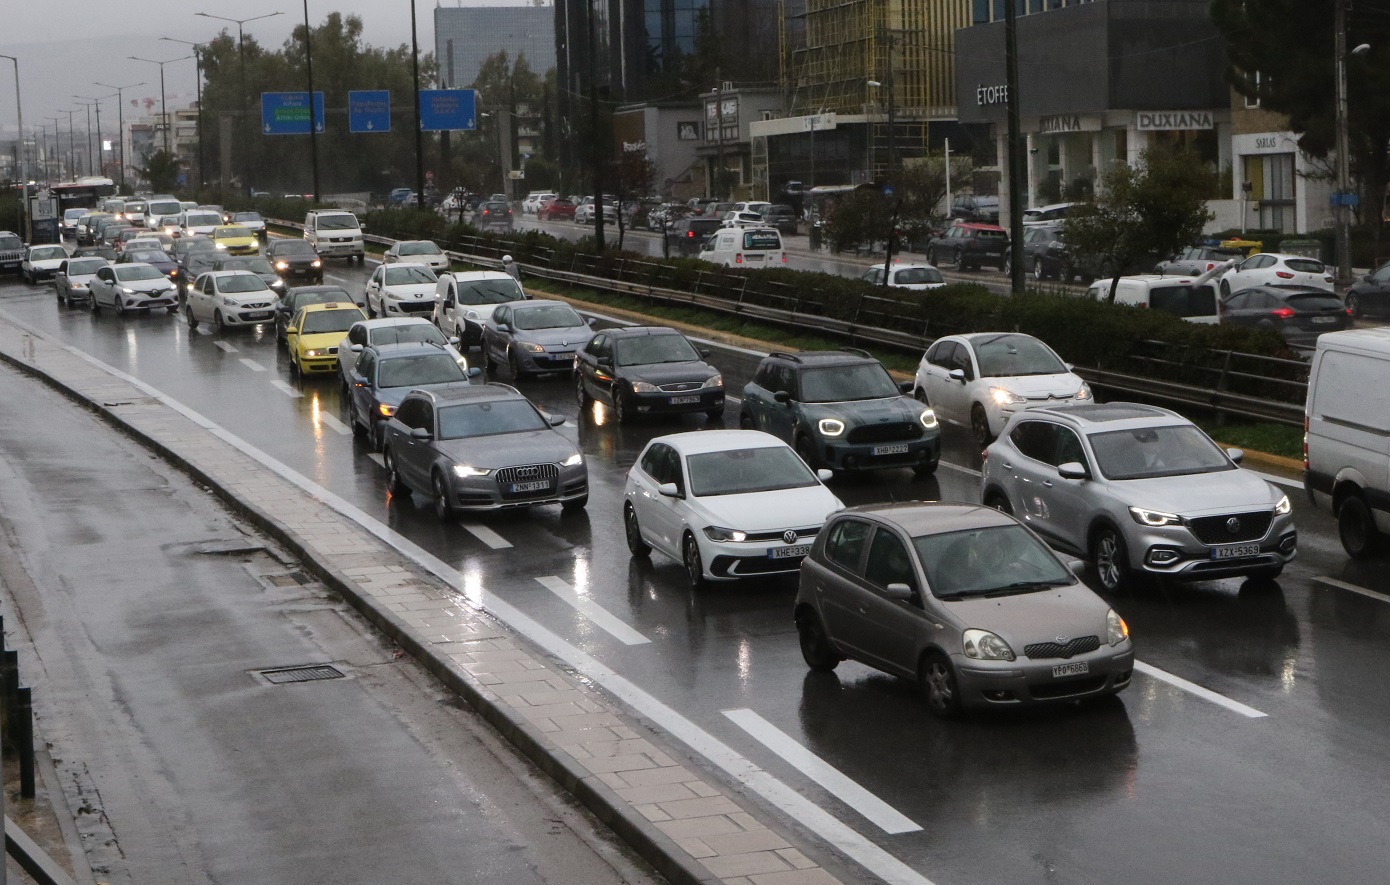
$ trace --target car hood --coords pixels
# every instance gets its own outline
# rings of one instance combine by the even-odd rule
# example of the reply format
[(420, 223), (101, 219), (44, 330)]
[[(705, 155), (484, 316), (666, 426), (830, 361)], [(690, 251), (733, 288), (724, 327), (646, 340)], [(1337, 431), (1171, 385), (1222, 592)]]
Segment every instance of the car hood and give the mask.
[(516, 337), (520, 340), (528, 341), (545, 346), (573, 346), (577, 348), (586, 344), (593, 337), (594, 331), (589, 326), (578, 326), (563, 328), (528, 330), (517, 330)]
[(495, 469), (510, 466), (561, 462), (578, 452), (576, 445), (550, 428), (531, 431), (464, 439), (436, 441), (435, 448), (441, 453), (459, 462), (478, 467)]
[(48, 270), (55, 269), (67, 258), (58, 258), (56, 259), (43, 259), (31, 260), (29, 263), (32, 268)]
[(822, 526), (828, 517), (845, 506), (827, 487), (819, 484), (802, 488), (694, 498), (690, 499), (693, 508), (707, 519), (709, 524), (750, 532), (756, 532), (799, 527)]
[(803, 403), (803, 412), (810, 418), (832, 417), (842, 420), (850, 427), (899, 421), (914, 422), (927, 407), (912, 398), (904, 395), (884, 398), (828, 403)]
[(339, 346), (344, 337), (344, 330), (330, 332), (302, 334), (297, 337), (299, 347), (301, 351), (312, 349), (322, 349)]
[(1045, 398), (1050, 395), (1071, 397), (1075, 395), (1080, 389), (1083, 383), (1081, 378), (1071, 373), (1061, 373), (1048, 375), (1031, 375), (988, 378), (982, 379), (987, 385), (1000, 387), (1030, 399)]
[(1111, 606), (1082, 583), (1014, 595), (941, 601), (937, 603), (954, 617), (963, 629), (978, 628), (995, 633), (1008, 642), (1016, 655), (1023, 656), (1024, 646), (1038, 642), (1053, 642), (1094, 635), (1098, 636), (1103, 646), (1107, 638), (1106, 614)]
[(133, 290), (137, 292), (146, 293), (170, 291), (174, 288), (166, 278), (134, 281), (128, 282), (118, 282), (117, 285), (121, 287)]
[(504, 305), (500, 304), (488, 303), (489, 304), (467, 305), (458, 304), (456, 310), (462, 311), (464, 315), (471, 319), (475, 319), (484, 322), (491, 318), (496, 309)]
[(1222, 472), (1117, 481), (1111, 481), (1110, 488), (1117, 499), (1127, 505), (1190, 517), (1271, 509), (1284, 495), (1265, 480), (1243, 469), (1236, 469)]
[(383, 287), (383, 291), (386, 296), (394, 299), (407, 301), (433, 299), (435, 291), (435, 283), (423, 283), (417, 284), (394, 285)]
[(687, 361), (676, 363), (663, 363), (618, 367), (621, 374), (631, 380), (645, 381), (659, 386), (684, 381), (704, 381), (720, 373), (703, 361)]

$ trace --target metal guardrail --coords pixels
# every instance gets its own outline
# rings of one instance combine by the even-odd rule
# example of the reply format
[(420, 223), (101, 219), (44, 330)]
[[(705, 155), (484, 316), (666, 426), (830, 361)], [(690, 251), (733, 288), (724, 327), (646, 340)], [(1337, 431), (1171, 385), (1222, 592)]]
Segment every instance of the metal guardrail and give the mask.
[[(845, 338), (852, 344), (875, 344), (920, 354), (938, 337), (963, 331), (944, 324), (891, 312), (896, 300), (870, 295), (861, 296), (849, 320), (824, 315), (822, 303), (812, 294), (781, 284), (782, 292), (757, 292), (759, 300), (772, 300), (781, 306), (752, 303), (747, 298), (748, 276), (731, 274), (717, 267), (699, 273), (691, 290), (663, 287), (654, 282), (665, 266), (655, 261), (619, 258), (608, 277), (593, 274), (599, 258), (574, 253), (569, 268), (557, 268), (554, 250), (520, 243), (502, 247), (482, 238), (464, 237), (456, 243), (464, 249), (445, 249), (452, 260), (500, 268), (502, 254), (513, 254), (529, 277), (617, 294), (624, 294), (667, 305), (692, 306), (808, 332)], [(1182, 362), (1172, 358), (1173, 346), (1165, 342), (1142, 342), (1154, 352), (1130, 355), (1137, 363), (1165, 373), (1211, 378), (1211, 384), (1186, 383), (1096, 367), (1077, 366), (1074, 371), (1089, 383), (1105, 390), (1173, 404), (1206, 408), (1214, 414), (1302, 427), (1308, 365), (1300, 361), (1229, 351), (1205, 351), (1208, 361)], [(397, 240), (377, 235), (363, 235), (367, 242), (388, 247)], [(1274, 385), (1284, 396), (1260, 396), (1254, 389)], [(301, 224), (272, 220), (270, 224), (302, 230)]]

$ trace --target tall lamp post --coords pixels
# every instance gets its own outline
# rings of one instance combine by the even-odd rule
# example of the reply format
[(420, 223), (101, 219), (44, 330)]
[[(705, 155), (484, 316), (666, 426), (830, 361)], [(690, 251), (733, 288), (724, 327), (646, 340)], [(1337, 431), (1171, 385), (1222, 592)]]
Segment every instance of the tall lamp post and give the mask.
[(114, 94), (98, 97), (73, 96), (85, 102), (91, 102), (91, 106), (95, 108), (96, 114), (96, 157), (95, 174), (105, 176), (105, 163), (102, 130), (100, 115), (100, 102), (106, 99), (118, 96)]
[(134, 88), (145, 85), (144, 82), (122, 86), (116, 86), (95, 81), (94, 85), (115, 89), (118, 100), (118, 135), (121, 191), (126, 193), (126, 158), (124, 152), (123, 99), (123, 89)]
[(91, 110), (95, 105), (95, 100), (75, 95), (72, 97), (78, 100), (79, 104), (84, 107), (87, 119), (86, 128), (87, 145), (88, 149), (87, 163), (88, 175), (96, 175), (96, 164), (93, 151)]
[(14, 64), (15, 79), (15, 90), (17, 114), (17, 123), (19, 135), (19, 172), (21, 180), (28, 181), (25, 174), (26, 162), (26, 153), (24, 149), (22, 107), (20, 88), (18, 58), (0, 54), (0, 58), (9, 59)]
[(195, 84), (195, 98), (198, 107), (197, 112), (196, 135), (198, 143), (197, 151), (198, 159), (198, 190), (202, 189), (206, 182), (206, 172), (204, 162), (204, 138), (203, 107), (201, 95), (201, 84), (202, 78), (201, 55), (207, 45), (161, 36), (160, 40), (179, 43), (190, 46), (194, 53), (196, 77)]
[[(308, 0), (303, 0), (304, 26), (304, 42), (310, 125), (309, 124), (313, 193), (313, 199), (316, 204), (320, 198), (319, 175), (316, 133), (317, 133), (317, 121), (314, 111), (314, 93), (311, 46), (312, 34), (309, 17)], [(418, 128), (418, 99), (417, 101), (417, 130)]]
[(411, 13), (412, 51), (412, 70), (414, 94), (414, 132), (416, 161), (416, 209), (424, 207), (424, 189), (425, 177), (423, 155), (423, 137), (420, 102), (421, 102), (418, 56), (418, 43), (416, 25), (416, 0), (409, 0)]
[[(58, 179), (62, 178), (61, 169), (61, 161), (59, 155), (59, 131), (60, 117), (44, 117), (46, 123), (51, 123), (54, 128), (54, 135), (53, 148), (51, 154), (45, 150), (49, 172), (46, 177), (52, 179)], [(43, 128), (45, 144), (47, 135), (46, 124)]]
[[(1349, 168), (1349, 142), (1346, 25), (1346, 12), (1347, 0), (1336, 0), (1334, 26), (1336, 141), (1337, 208), (1336, 247), (1339, 279), (1346, 281), (1351, 279), (1350, 217), (1353, 201)], [(1369, 44), (1359, 44), (1350, 54), (1361, 55), (1370, 49)]]
[(195, 57), (188, 56), (162, 61), (153, 60), (140, 57), (130, 56), (129, 59), (158, 65), (160, 70), (161, 108), (161, 115), (163, 119), (164, 135), (163, 141), (165, 154), (170, 152), (170, 124), (165, 101), (165, 84), (164, 65), (177, 61), (182, 61)]
[[(202, 12), (194, 13), (201, 17), (233, 23), (238, 26), (238, 38), (239, 72), (241, 99), (241, 110), (243, 137), (247, 139), (241, 150), (242, 162), (242, 186), (249, 186), (249, 117), (247, 109), (247, 97), (245, 56), (244, 47), (244, 25), (250, 22), (265, 19), (283, 14), (277, 11), (245, 19), (236, 19)], [(312, 88), (310, 99), (311, 134), (313, 129), (312, 98)], [(307, 26), (307, 0), (306, 1), (306, 28)]]

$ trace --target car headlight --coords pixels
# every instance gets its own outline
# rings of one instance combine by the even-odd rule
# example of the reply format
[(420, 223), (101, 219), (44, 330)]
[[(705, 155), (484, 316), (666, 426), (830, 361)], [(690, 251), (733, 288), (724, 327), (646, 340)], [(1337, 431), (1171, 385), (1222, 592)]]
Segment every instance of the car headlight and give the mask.
[(215, 243), (215, 248), (218, 249), (223, 250), (227, 249), (227, 244), (220, 242)]
[(933, 429), (938, 427), (938, 420), (933, 409), (927, 408), (919, 414), (919, 420), (925, 429)]
[[(397, 407), (386, 403), (379, 403), (377, 409), (380, 415), (388, 418), (394, 416)], [(310, 351), (310, 355), (317, 355), (320, 353), (315, 351)]]
[(306, 357), (317, 357), (326, 355), (326, 351), (322, 349), (310, 349), (303, 352)]
[(239, 307), (238, 303), (233, 299), (225, 296), (220, 299), (222, 305), (230, 307)]
[(705, 387), (711, 388), (722, 389), (724, 386), (722, 375), (716, 375), (706, 380)]
[(652, 393), (659, 392), (659, 388), (657, 385), (643, 381), (634, 381), (630, 383), (633, 393)]
[(289, 266), (287, 262), (282, 260), (276, 262), (275, 267), (278, 270), (286, 270)]
[(818, 430), (822, 435), (830, 437), (837, 437), (844, 433), (845, 427), (844, 422), (837, 419), (829, 418), (819, 419), (818, 426)]
[(991, 396), (995, 403), (999, 405), (1018, 405), (1026, 402), (1026, 398), (1013, 392), (1001, 387), (991, 387), (989, 390)]
[(577, 452), (561, 462), (561, 466), (568, 467), (577, 466), (583, 463), (583, 454)]
[(311, 267), (318, 268), (322, 266), (322, 261), (317, 259), (312, 262)]
[(1015, 660), (1015, 655), (1007, 642), (994, 633), (980, 629), (973, 628), (963, 631), (963, 651), (967, 657), (978, 660), (996, 660), (1011, 661)]
[(122, 287), (121, 292), (128, 295), (132, 295), (136, 294), (136, 290), (126, 287)]
[(521, 348), (531, 353), (544, 353), (545, 351), (544, 347), (540, 344), (529, 342), (516, 342)]
[(476, 321), (479, 320), (479, 316), (475, 310), (466, 310), (464, 313), (465, 318)]
[(1083, 383), (1080, 387), (1075, 396), (1075, 399), (1080, 400), (1089, 400), (1093, 398), (1093, 395), (1091, 390), (1087, 384)]
[(1111, 608), (1107, 612), (1107, 640), (1110, 646), (1117, 645), (1129, 637), (1129, 630), (1127, 624), (1121, 616)]
[(730, 529), (714, 526), (704, 527), (704, 532), (712, 541), (727, 542), (744, 542), (747, 538), (747, 533), (743, 531)]
[(1135, 521), (1143, 525), (1151, 527), (1159, 527), (1180, 524), (1182, 520), (1178, 515), (1160, 511), (1155, 511), (1137, 507), (1129, 507), (1130, 512)]
[(1288, 515), (1291, 511), (1291, 502), (1287, 495), (1283, 495), (1274, 508), (1274, 512), (1279, 515)]
[(476, 468), (469, 465), (455, 465), (453, 469), (455, 476), (462, 478), (484, 476), (489, 475), (492, 471), (489, 469)]

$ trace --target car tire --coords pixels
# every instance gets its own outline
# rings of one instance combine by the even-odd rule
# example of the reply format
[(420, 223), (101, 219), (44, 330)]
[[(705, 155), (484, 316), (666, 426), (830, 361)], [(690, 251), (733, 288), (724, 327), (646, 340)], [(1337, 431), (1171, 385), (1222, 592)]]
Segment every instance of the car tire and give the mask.
[(576, 399), (581, 415), (588, 410), (593, 401), (584, 384), (582, 374), (576, 373)]
[(217, 332), (222, 335), (226, 330), (226, 325), (220, 310), (216, 310), (214, 314), (213, 323)]
[(828, 673), (833, 671), (843, 659), (831, 643), (817, 615), (808, 612), (797, 621), (800, 648), (804, 660), (810, 670), (819, 673)]
[(926, 255), (927, 263), (935, 266), (937, 262), (936, 263), (937, 254), (934, 248), (928, 248)]
[(704, 575), (702, 558), (697, 541), (692, 533), (686, 532), (682, 542), (682, 562), (685, 569), (687, 585), (691, 590), (698, 591), (705, 589), (707, 585), (707, 580)]
[(190, 329), (195, 330), (197, 329), (199, 324), (190, 306), (186, 304), (185, 309), (185, 315), (186, 321)]
[(632, 505), (629, 501), (624, 507), (624, 529), (627, 546), (633, 557), (645, 558), (650, 555), (651, 547), (642, 538), (638, 518)]
[(354, 437), (360, 439), (364, 439), (368, 436), (369, 428), (361, 422), (357, 420), (356, 413), (351, 403), (348, 404), (349, 413), (349, 423)]
[(57, 301), (60, 306), (66, 308), (69, 302), (67, 298), (61, 289), (57, 289), (56, 292)]
[(1220, 284), (1220, 294), (1222, 299), (1226, 299), (1230, 297), (1232, 293), (1231, 287), (1228, 281), (1222, 280)]
[(957, 678), (949, 658), (939, 651), (933, 651), (924, 656), (919, 666), (918, 677), (919, 687), (928, 710), (932, 715), (942, 719), (950, 719), (958, 716), (962, 707)]
[(383, 463), (387, 471), (387, 484), (389, 493), (394, 497), (407, 497), (411, 496), (411, 490), (401, 477), (395, 455), (391, 449), (387, 448), (383, 452)]
[(114, 306), (115, 312), (118, 317), (124, 317), (126, 313), (125, 305), (123, 299), (118, 296), (114, 301)]
[(1280, 565), (1260, 570), (1252, 573), (1248, 576), (1247, 581), (1257, 588), (1271, 588), (1276, 585), (1278, 579), (1282, 573), (1284, 565)]
[(936, 473), (939, 464), (939, 460), (933, 460), (928, 462), (916, 465), (912, 469), (915, 478), (922, 479), (932, 476)]
[(991, 443), (994, 438), (990, 430), (987, 413), (981, 404), (975, 403), (971, 410), (971, 427), (972, 435), (976, 443), (983, 449)]
[(1103, 589), (1111, 594), (1121, 594), (1133, 588), (1135, 581), (1129, 562), (1127, 548), (1123, 539), (1116, 530), (1107, 526), (1098, 530), (1092, 540), (1090, 554), (1092, 566)]
[(953, 264), (956, 271), (963, 271), (967, 269), (964, 263), (964, 258), (962, 249), (956, 248), (954, 252), (954, 260)]
[(485, 340), (480, 342), (479, 347), (480, 352), (479, 357), (479, 367), (485, 380), (492, 378), (494, 375), (494, 370)]
[(432, 505), (436, 518), (442, 521), (449, 521), (454, 515), (453, 508), (448, 499), (444, 476), (436, 471), (432, 477)]
[(720, 406), (718, 407), (709, 409), (705, 411), (706, 419), (711, 422), (720, 421), (723, 419), (725, 412), (725, 406)]
[(1046, 278), (1043, 262), (1041, 257), (1034, 257), (1033, 264), (1032, 273), (1035, 280), (1041, 282)]
[(1354, 320), (1362, 317), (1358, 296), (1354, 293), (1349, 292), (1345, 298), (1345, 306)]
[(925, 391), (922, 387), (915, 387), (913, 393), (914, 399), (925, 406), (931, 407)]
[(1380, 545), (1381, 535), (1375, 524), (1373, 515), (1362, 497), (1358, 494), (1354, 494), (1342, 502), (1338, 514), (1338, 533), (1344, 549), (1351, 558), (1359, 560), (1367, 559), (1374, 555)]
[(1003, 274), (1012, 278), (1012, 261), (1010, 253), (1006, 253), (1005, 257), (1001, 263), (1000, 269)]
[(89, 299), (89, 307), (91, 314), (95, 317), (100, 316), (101, 308), (95, 295), (93, 294)]
[(521, 368), (519, 359), (513, 349), (509, 348), (507, 354), (507, 359), (512, 379), (515, 383), (523, 380), (526, 376), (525, 372)]
[(739, 419), (739, 428), (746, 430), (752, 430), (756, 428), (751, 414), (746, 411), (741, 411)]
[(613, 402), (612, 409), (614, 420), (620, 426), (626, 424), (631, 420), (631, 416), (625, 403), (625, 399), (621, 393), (615, 390), (612, 397)]
[(815, 448), (808, 437), (803, 434), (797, 437), (794, 448), (797, 453), (812, 471), (819, 469), (820, 463), (820, 459), (816, 456)]
[(174, 304), (167, 307), (166, 309), (169, 315), (176, 315), (178, 310), (178, 305)]
[(1013, 511), (1010, 503), (1006, 496), (998, 492), (994, 492), (986, 496), (983, 503), (987, 506), (1007, 515), (1012, 515)]

